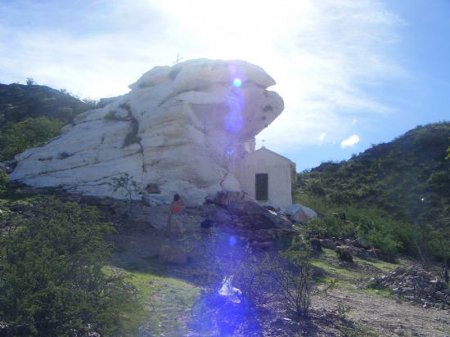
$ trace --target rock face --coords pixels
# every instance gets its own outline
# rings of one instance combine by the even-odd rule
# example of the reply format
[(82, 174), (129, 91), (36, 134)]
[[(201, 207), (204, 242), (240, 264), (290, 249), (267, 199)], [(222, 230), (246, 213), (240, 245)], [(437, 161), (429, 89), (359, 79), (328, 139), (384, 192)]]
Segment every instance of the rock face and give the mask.
[[(111, 196), (117, 198), (125, 198), (129, 191), (132, 199), (139, 198), (138, 191), (147, 191), (150, 201), (167, 203), (174, 193), (181, 193), (189, 204), (200, 204), (207, 194), (223, 190), (241, 190), (235, 169), (245, 153), (254, 150), (254, 137), (278, 116), (284, 108), (280, 95), (265, 89), (276, 82), (260, 68), (242, 61), (215, 61), (202, 59), (183, 62), (170, 67), (156, 67), (143, 75), (136, 83), (130, 85), (131, 91), (100, 108), (88, 111), (78, 116), (72, 125), (66, 125), (61, 135), (42, 147), (30, 149), (16, 157), (17, 166), (9, 178), (37, 187), (59, 186), (68, 191), (97, 196)], [(114, 181), (126, 175), (130, 178), (125, 188), (113, 189)]]

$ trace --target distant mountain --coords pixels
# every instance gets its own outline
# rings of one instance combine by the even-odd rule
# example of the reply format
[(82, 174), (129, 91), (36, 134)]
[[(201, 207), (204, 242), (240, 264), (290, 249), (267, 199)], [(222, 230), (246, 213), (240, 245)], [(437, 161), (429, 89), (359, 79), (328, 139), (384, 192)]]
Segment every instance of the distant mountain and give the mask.
[(330, 204), (339, 205), (349, 204), (381, 210), (395, 219), (416, 224), (430, 225), (435, 228), (450, 227), (450, 160), (446, 159), (448, 149), (450, 145), (450, 122), (443, 122), (418, 127), (408, 132), (389, 143), (376, 145), (362, 153), (354, 156), (349, 160), (338, 163), (327, 162), (309, 171), (298, 175), (298, 184), (302, 192)]
[(8, 85), (0, 84), (0, 160), (12, 159), (14, 155), (30, 147), (39, 146), (58, 134), (62, 126), (72, 121), (75, 116), (82, 112), (95, 107), (95, 102), (84, 101), (70, 95), (64, 90), (56, 90), (46, 86), (32, 84), (24, 85), (14, 83)]

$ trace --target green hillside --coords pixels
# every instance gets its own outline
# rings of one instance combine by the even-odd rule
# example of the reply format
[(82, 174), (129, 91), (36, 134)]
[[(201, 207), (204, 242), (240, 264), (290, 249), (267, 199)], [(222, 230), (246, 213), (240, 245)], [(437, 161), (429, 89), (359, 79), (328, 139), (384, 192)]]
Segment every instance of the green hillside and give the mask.
[(12, 159), (14, 155), (30, 147), (38, 146), (57, 135), (62, 125), (69, 123), (76, 115), (95, 106), (95, 102), (85, 101), (81, 100), (72, 96), (63, 90), (59, 91), (46, 86), (36, 85), (31, 83), (26, 85), (16, 84), (0, 84), (0, 160), (5, 160)]
[[(450, 160), (446, 159), (448, 148), (450, 144), (450, 123), (444, 122), (418, 127), (397, 138), (392, 142), (376, 145), (362, 153), (354, 156), (349, 160), (338, 163), (327, 162), (309, 171), (298, 175), (298, 197), (300, 201), (313, 203), (325, 214), (331, 210), (342, 211), (347, 208), (347, 216), (354, 211), (359, 214), (366, 212), (379, 214), (379, 216), (403, 224), (402, 236), (411, 236), (417, 234), (417, 229), (430, 233), (437, 230), (448, 231), (450, 224)], [(403, 242), (402, 247), (408, 246)]]

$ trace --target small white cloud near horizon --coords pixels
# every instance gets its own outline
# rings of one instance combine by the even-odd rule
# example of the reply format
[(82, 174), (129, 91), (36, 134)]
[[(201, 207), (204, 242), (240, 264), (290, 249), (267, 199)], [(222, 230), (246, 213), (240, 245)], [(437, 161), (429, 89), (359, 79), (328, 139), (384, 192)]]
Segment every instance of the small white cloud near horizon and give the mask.
[(347, 138), (342, 141), (341, 142), (341, 148), (345, 149), (345, 148), (353, 146), (359, 143), (360, 139), (358, 135), (353, 135)]
[(318, 138), (319, 144), (323, 143), (323, 142), (325, 139), (327, 135), (327, 133), (326, 132), (322, 132), (319, 136)]

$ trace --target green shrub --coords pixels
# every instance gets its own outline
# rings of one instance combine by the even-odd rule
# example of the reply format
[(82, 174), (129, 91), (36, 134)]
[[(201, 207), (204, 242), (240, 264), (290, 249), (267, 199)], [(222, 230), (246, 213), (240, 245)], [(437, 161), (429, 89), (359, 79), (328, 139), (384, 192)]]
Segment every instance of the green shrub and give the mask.
[(318, 235), (322, 237), (333, 238), (331, 237), (342, 238), (347, 238), (354, 237), (356, 229), (354, 223), (346, 220), (344, 212), (338, 211), (329, 211), (321, 218), (317, 218), (313, 219), (308, 223), (307, 228), (310, 233), (314, 235)]
[(2, 131), (0, 138), (0, 160), (5, 160), (12, 159), (17, 154), (29, 148), (42, 145), (49, 140), (59, 134), (61, 126), (61, 122), (56, 120), (52, 120), (45, 117), (40, 117), (38, 118), (28, 118), (20, 122), (8, 124)]
[(0, 318), (8, 327), (8, 336), (91, 336), (97, 333), (103, 336), (123, 336), (133, 325), (126, 314), (133, 304), (133, 291), (119, 274), (104, 271), (106, 260), (110, 253), (110, 245), (103, 239), (103, 235), (112, 231), (112, 226), (99, 222), (99, 214), (92, 208), (86, 207), (80, 208), (76, 203), (64, 203), (53, 198), (46, 198), (35, 203), (29, 210), (31, 217), (13, 220), (13, 225), (0, 239)]
[(388, 255), (394, 255), (401, 252), (404, 253), (415, 254), (416, 250), (414, 242), (414, 231), (411, 225), (391, 218), (383, 213), (379, 211), (361, 207), (343, 206), (338, 207), (330, 207), (323, 217), (311, 220), (306, 228), (310, 234), (330, 238), (334, 237), (339, 238), (351, 238), (349, 239), (361, 238), (366, 240), (373, 246), (381, 250)]
[(0, 193), (4, 192), (6, 190), (6, 186), (8, 182), (8, 175), (6, 171), (4, 170), (0, 170)]
[(276, 275), (275, 281), (279, 291), (288, 310), (292, 312), (299, 318), (308, 316), (311, 303), (312, 278), (311, 255), (311, 248), (308, 242), (301, 237), (294, 239), (289, 249), (281, 254), (281, 258), (274, 268)]
[(308, 315), (311, 302), (310, 297), (312, 285), (310, 256), (311, 257), (309, 245), (305, 243), (306, 242), (299, 238), (292, 243), (288, 250), (277, 255), (267, 253), (263, 255), (253, 253), (250, 248), (244, 255), (246, 257), (240, 261), (239, 266), (233, 273), (236, 286), (240, 289), (251, 302), (257, 306), (263, 307), (268, 303), (281, 303), (284, 308), (295, 315), (298, 319)]

